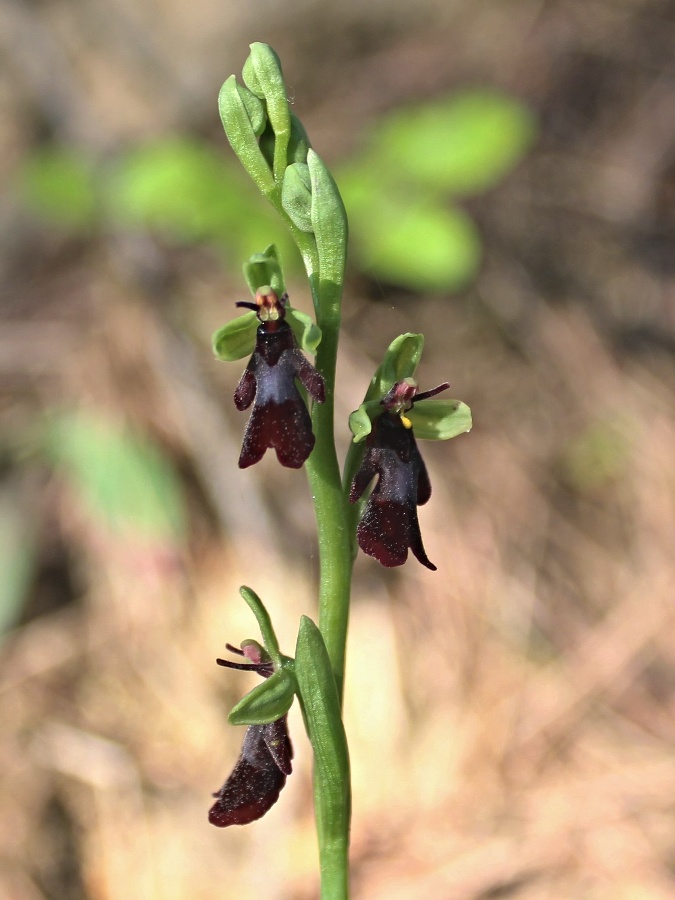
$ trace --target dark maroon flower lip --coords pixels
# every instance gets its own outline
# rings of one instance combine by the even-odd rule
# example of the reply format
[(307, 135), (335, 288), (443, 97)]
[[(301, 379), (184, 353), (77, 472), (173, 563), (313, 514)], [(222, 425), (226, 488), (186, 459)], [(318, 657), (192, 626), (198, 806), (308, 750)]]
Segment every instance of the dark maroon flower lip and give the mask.
[(235, 391), (234, 398), (236, 407), (241, 411), (253, 407), (244, 435), (239, 462), (239, 468), (245, 468), (258, 462), (269, 448), (274, 449), (281, 464), (290, 468), (300, 468), (310, 455), (315, 443), (309, 412), (295, 381), (300, 382), (314, 401), (321, 403), (325, 401), (325, 383), (323, 377), (308, 361), (298, 346), (291, 328), (285, 320), (286, 293), (280, 299), (271, 288), (262, 288), (256, 293), (256, 304), (246, 302), (238, 304), (256, 310), (260, 323), (256, 335), (255, 349)]
[(426, 503), (432, 494), (427, 470), (414, 437), (412, 423), (405, 414), (416, 403), (434, 396), (450, 387), (446, 382), (428, 391), (419, 392), (413, 379), (405, 379), (393, 385), (381, 402), (385, 410), (373, 420), (371, 433), (366, 437), (364, 457), (351, 485), (349, 499), (352, 503), (359, 500), (376, 476), (377, 480), (369, 497), (357, 529), (357, 540), (361, 549), (387, 567), (396, 567), (406, 562), (409, 549), (423, 566), (433, 571), (438, 569), (429, 559), (424, 548), (416, 508)]
[[(293, 748), (288, 733), (286, 715), (274, 722), (247, 727), (240, 755), (230, 775), (220, 790), (212, 794), (216, 800), (209, 811), (209, 822), (218, 827), (247, 824), (263, 816), (276, 802), (288, 776), (292, 771)], [(218, 659), (218, 664), (234, 669), (255, 671), (263, 677), (270, 677), (274, 670), (271, 661), (264, 659), (257, 644), (250, 642), (240, 650), (228, 644), (227, 649), (251, 660), (248, 664)]]

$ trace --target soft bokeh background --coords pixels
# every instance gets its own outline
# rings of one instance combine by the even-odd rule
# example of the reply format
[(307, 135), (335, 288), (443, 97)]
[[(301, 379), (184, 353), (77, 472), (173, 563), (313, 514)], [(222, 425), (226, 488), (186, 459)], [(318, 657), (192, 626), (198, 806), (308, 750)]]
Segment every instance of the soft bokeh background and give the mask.
[[(218, 121), (215, 97), (226, 76), (241, 69), (251, 40), (271, 42), (282, 58), (295, 110), (348, 194), (354, 233), (340, 368), (339, 437), (387, 343), (402, 330), (427, 332), (422, 387), (447, 379), (474, 411), (474, 431), (449, 443), (424, 446), (435, 494), (420, 519), (435, 575), (413, 561), (391, 573), (367, 558), (357, 562), (348, 674), (347, 715), (354, 774), (353, 874), (355, 899), (664, 900), (675, 896), (675, 624), (673, 558), (675, 527), (675, 259), (675, 6), (666, 0), (438, 0), (327, 3), (219, 0), (4, 0), (0, 7), (0, 303), (0, 621), (0, 896), (9, 900), (209, 900), (262, 894), (269, 900), (308, 900), (317, 896), (308, 750), (296, 713), (292, 713), (297, 769), (270, 815), (247, 829), (216, 830), (206, 823), (206, 809), (236, 758), (242, 734), (226, 724), (226, 713), (253, 681), (213, 665), (225, 645), (257, 634), (236, 588), (249, 582), (266, 600), (289, 652), (301, 612), (312, 613), (316, 560), (311, 509), (304, 478), (268, 460), (243, 473), (235, 465), (244, 420), (230, 401), (241, 367), (214, 362), (209, 339), (244, 293), (240, 262), (283, 234), (237, 170)], [(283, 243), (293, 301), (306, 308), (308, 292)], [(422, 132), (411, 171), (396, 155)]]

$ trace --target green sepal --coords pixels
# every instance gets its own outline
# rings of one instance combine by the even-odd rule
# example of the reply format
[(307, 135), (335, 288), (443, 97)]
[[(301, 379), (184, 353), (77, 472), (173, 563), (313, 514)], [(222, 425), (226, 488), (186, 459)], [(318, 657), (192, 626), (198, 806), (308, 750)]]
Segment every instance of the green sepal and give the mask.
[(366, 392), (365, 401), (383, 398), (395, 383), (404, 379), (413, 377), (419, 364), (424, 346), (424, 335), (416, 333), (405, 333), (395, 338), (389, 346), (381, 363), (376, 371)]
[(243, 166), (258, 187), (265, 196), (270, 196), (275, 190), (274, 178), (258, 144), (257, 135), (234, 75), (226, 80), (219, 93), (218, 104), (221, 118), (228, 140)]
[(406, 415), (412, 421), (414, 438), (428, 440), (447, 440), (463, 433), (470, 432), (472, 425), (471, 409), (463, 402), (458, 400), (442, 400), (428, 399), (414, 405)]
[(302, 615), (296, 648), (295, 671), (299, 699), (306, 728), (314, 752), (314, 781), (322, 786), (315, 794), (317, 801), (316, 815), (321, 847), (332, 846), (334, 842), (343, 842), (348, 834), (351, 802), (350, 787), (350, 769), (347, 742), (341, 715), (340, 701), (327, 650), (322, 635), (313, 620)]
[(230, 321), (215, 332), (212, 338), (212, 346), (215, 357), (223, 361), (235, 361), (251, 355), (255, 347), (256, 331), (259, 323), (255, 311), (248, 311), (242, 315)]
[(292, 704), (295, 694), (295, 682), (292, 675), (287, 668), (280, 668), (262, 683), (255, 687), (234, 706), (227, 719), (233, 725), (251, 725), (266, 724), (276, 721), (286, 715)]
[(256, 42), (250, 45), (250, 54), (243, 67), (242, 76), (246, 85), (256, 96), (265, 101), (267, 109), (267, 115), (275, 134), (274, 160), (273, 169), (275, 181), (280, 185), (287, 162), (287, 152), (291, 130), (290, 112), (285, 84), (279, 58), (272, 48), (262, 42)]
[(308, 164), (304, 163), (293, 163), (287, 167), (284, 173), (281, 196), (283, 208), (293, 223), (300, 230), (310, 234), (313, 230), (311, 211), (312, 201), (311, 183)]
[(285, 286), (283, 274), (276, 246), (272, 243), (263, 252), (253, 254), (243, 266), (244, 275), (252, 295), (255, 296), (258, 289), (264, 286), (270, 286), (280, 298), (285, 291)]

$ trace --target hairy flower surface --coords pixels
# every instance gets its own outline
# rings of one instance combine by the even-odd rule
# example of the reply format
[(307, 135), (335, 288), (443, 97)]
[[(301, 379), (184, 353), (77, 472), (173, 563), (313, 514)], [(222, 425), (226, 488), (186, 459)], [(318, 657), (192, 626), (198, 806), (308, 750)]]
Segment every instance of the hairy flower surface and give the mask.
[(427, 470), (416, 443), (411, 422), (405, 414), (414, 403), (432, 396), (447, 388), (447, 383), (419, 395), (411, 378), (396, 383), (381, 402), (384, 409), (372, 422), (372, 429), (366, 438), (364, 457), (351, 485), (349, 501), (357, 502), (377, 475), (377, 479), (357, 528), (357, 540), (361, 549), (387, 567), (399, 566), (406, 562), (409, 548), (424, 566), (435, 571), (437, 567), (428, 559), (423, 545), (416, 508), (426, 503), (431, 495), (431, 486)]
[(323, 377), (307, 360), (298, 346), (289, 324), (284, 320), (286, 295), (279, 299), (271, 288), (260, 288), (256, 295), (256, 302), (236, 304), (256, 310), (260, 323), (257, 330), (255, 349), (234, 394), (235, 405), (240, 412), (254, 405), (245, 431), (239, 462), (239, 468), (245, 468), (259, 461), (269, 447), (274, 449), (281, 464), (291, 468), (300, 468), (310, 455), (315, 443), (310, 416), (296, 383), (296, 378), (317, 403), (325, 400), (325, 385)]
[[(220, 790), (212, 795), (217, 799), (209, 811), (209, 822), (218, 827), (247, 824), (260, 818), (275, 804), (292, 768), (293, 751), (285, 715), (272, 723), (247, 726), (241, 752), (232, 772)], [(218, 663), (226, 667), (256, 671), (264, 677), (269, 677), (274, 672), (271, 663), (262, 660), (255, 652), (252, 646), (244, 647), (244, 653), (229, 645), (231, 651), (244, 655), (256, 661), (247, 665), (219, 659)]]

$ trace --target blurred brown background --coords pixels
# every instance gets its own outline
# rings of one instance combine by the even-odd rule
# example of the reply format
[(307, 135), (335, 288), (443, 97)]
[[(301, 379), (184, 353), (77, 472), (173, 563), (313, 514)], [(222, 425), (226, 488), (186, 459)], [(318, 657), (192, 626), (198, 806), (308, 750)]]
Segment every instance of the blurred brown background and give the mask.
[[(432, 575), (414, 561), (391, 573), (362, 557), (357, 563), (349, 657), (347, 715), (354, 774), (353, 877), (355, 899), (664, 900), (675, 896), (675, 627), (673, 557), (675, 526), (675, 334), (673, 228), (675, 221), (675, 6), (666, 0), (435, 0), (325, 3), (212, 0), (3, 0), (0, 10), (0, 305), (0, 558), (4, 636), (0, 645), (0, 896), (9, 900), (198, 900), (261, 894), (269, 900), (308, 900), (317, 896), (309, 757), (296, 710), (290, 718), (298, 762), (278, 804), (266, 818), (246, 829), (219, 831), (205, 822), (210, 799), (236, 760), (242, 733), (226, 724), (227, 711), (253, 681), (213, 665), (226, 643), (258, 635), (236, 588), (246, 582), (264, 596), (290, 653), (300, 613), (312, 611), (316, 564), (311, 507), (303, 477), (268, 460), (242, 474), (235, 466), (244, 421), (230, 401), (241, 367), (213, 361), (209, 334), (230, 317), (243, 287), (238, 252), (98, 220), (84, 228), (38, 216), (23, 192), (25, 167), (47, 147), (68, 147), (93, 166), (106, 167), (130, 149), (178, 135), (194, 137), (232, 163), (215, 107), (218, 89), (228, 74), (240, 72), (251, 40), (267, 41), (280, 54), (293, 100), (317, 150), (333, 166), (351, 159), (383, 113), (475, 86), (498, 87), (533, 110), (539, 135), (526, 157), (498, 186), (464, 202), (483, 239), (479, 276), (461, 291), (424, 294), (376, 278), (352, 265), (346, 295), (338, 432), (345, 446), (347, 413), (356, 406), (384, 347), (402, 330), (427, 332), (422, 387), (447, 379), (474, 411), (474, 431), (447, 444), (424, 445), (435, 494), (420, 514), (426, 546), (439, 571)], [(289, 284), (300, 306), (308, 302), (297, 274)], [(124, 513), (138, 499), (138, 521)]]

